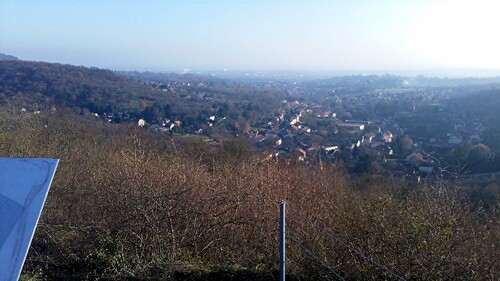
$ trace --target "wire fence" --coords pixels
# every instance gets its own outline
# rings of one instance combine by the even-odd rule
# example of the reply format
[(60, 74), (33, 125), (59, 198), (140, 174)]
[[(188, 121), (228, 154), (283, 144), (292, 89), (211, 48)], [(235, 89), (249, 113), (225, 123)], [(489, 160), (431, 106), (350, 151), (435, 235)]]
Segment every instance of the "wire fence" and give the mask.
[(302, 250), (309, 256), (318, 262), (319, 262), (322, 267), (326, 268), (330, 272), (331, 272), (334, 277), (339, 280), (345, 280), (343, 277), (330, 266), (323, 261), (313, 250), (308, 247), (302, 242), (296, 239), (295, 239), (292, 235), (290, 240), (294, 242), (298, 245), (299, 245)]
[(310, 224), (314, 227), (321, 233), (333, 241), (355, 253), (365, 261), (375, 266), (401, 281), (407, 281), (407, 280), (386, 266), (381, 263), (376, 261), (368, 256), (360, 250), (349, 244), (336, 236), (331, 232), (313, 222), (310, 218), (300, 213), (298, 213), (302, 218), (302, 219)]
[[(52, 191), (49, 195), (56, 196), (99, 197), (104, 197), (113, 196), (116, 198), (124, 198), (147, 201), (154, 200), (176, 201), (182, 203), (202, 203), (213, 204), (230, 203), (234, 204), (243, 203), (251, 203), (250, 198), (225, 198), (221, 195), (217, 195), (205, 197), (193, 197), (181, 192), (178, 193), (145, 195), (135, 194), (105, 193), (58, 191)], [(314, 230), (313, 234), (320, 234), (332, 243), (341, 247), (355, 254), (365, 262), (381, 270), (399, 281), (406, 281), (407, 279), (381, 262), (375, 260), (362, 251), (346, 241), (340, 238), (331, 231), (319, 225), (310, 218), (301, 212), (291, 204), (287, 210), (289, 213), (293, 214), (295, 219), (299, 219), (300, 221), (312, 226)], [(79, 231), (84, 231), (116, 229), (125, 231), (140, 228), (161, 227), (162, 222), (153, 222), (145, 221), (128, 223), (124, 222), (107, 223), (90, 221), (85, 224), (70, 224), (64, 221), (52, 221), (48, 219), (44, 220), (42, 219), (38, 225), (43, 228), (64, 228)], [(333, 266), (326, 261), (309, 245), (300, 239), (298, 233), (298, 229), (294, 229), (297, 225), (291, 224), (291, 228), (287, 230), (287, 240), (290, 242), (287, 247), (297, 246), (303, 254), (314, 260), (317, 264), (328, 272), (334, 280), (346, 280), (346, 277), (342, 276), (341, 272), (341, 268)], [(278, 228), (270, 228), (263, 225), (254, 225), (248, 224), (247, 227), (254, 227), (257, 231), (270, 236), (278, 236)], [(293, 276), (300, 281), (300, 275), (290, 266)], [(293, 257), (288, 260), (297, 265), (301, 265)], [(59, 208), (56, 204), (53, 208)]]

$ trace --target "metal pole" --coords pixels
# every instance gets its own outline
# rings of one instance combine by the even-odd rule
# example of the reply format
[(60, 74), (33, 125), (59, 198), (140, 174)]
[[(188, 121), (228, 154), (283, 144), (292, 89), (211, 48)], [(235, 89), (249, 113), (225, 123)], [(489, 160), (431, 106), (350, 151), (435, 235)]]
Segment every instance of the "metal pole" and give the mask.
[(281, 201), (280, 206), (280, 281), (285, 281), (285, 207), (286, 203)]

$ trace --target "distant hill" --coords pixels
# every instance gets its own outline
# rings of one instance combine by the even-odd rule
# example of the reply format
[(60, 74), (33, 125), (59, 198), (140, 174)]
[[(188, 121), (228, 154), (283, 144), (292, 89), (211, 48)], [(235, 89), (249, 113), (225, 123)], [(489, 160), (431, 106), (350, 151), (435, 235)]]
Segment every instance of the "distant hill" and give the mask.
[(418, 76), (416, 77), (408, 77), (385, 74), (386, 75), (363, 75), (341, 76), (325, 79), (312, 81), (305, 84), (317, 88), (348, 88), (350, 93), (371, 89), (411, 88), (440, 87), (489, 86), (500, 84), (500, 77), (488, 77), (480, 78), (476, 77), (460, 78), (445, 78)]
[(357, 92), (368, 89), (377, 89), (398, 88), (403, 87), (405, 82), (405, 78), (403, 77), (391, 75), (385, 74), (387, 75), (361, 75), (343, 76), (333, 77), (328, 79), (318, 80), (307, 83), (310, 86), (316, 88), (344, 88), (349, 89), (350, 92)]
[(5, 53), (0, 53), (0, 61), (10, 61), (14, 60), (15, 61), (20, 60), (16, 57), (11, 55), (3, 54)]
[(148, 106), (152, 104), (167, 103), (167, 100), (160, 91), (118, 75), (111, 71), (101, 69), (41, 62), (32, 62), (16, 60), (7, 61), (0, 61), (0, 104), (7, 104), (31, 107), (46, 108), (54, 106), (59, 107), (66, 107), (100, 113), (106, 112), (127, 111), (134, 113), (140, 113)]
[(0, 61), (0, 105), (11, 105), (19, 108), (24, 107), (30, 110), (42, 110), (54, 107), (65, 107), (82, 114), (96, 113), (100, 114), (107, 113), (112, 115), (117, 123), (124, 119), (144, 118), (148, 122), (160, 122), (165, 118), (181, 120), (184, 128), (198, 129), (206, 125), (208, 116), (227, 117), (227, 128), (245, 130), (259, 118), (273, 113), (283, 99), (280, 91), (255, 87), (221, 79), (192, 75), (158, 75), (151, 73), (119, 73), (102, 69), (52, 63), (19, 61)]

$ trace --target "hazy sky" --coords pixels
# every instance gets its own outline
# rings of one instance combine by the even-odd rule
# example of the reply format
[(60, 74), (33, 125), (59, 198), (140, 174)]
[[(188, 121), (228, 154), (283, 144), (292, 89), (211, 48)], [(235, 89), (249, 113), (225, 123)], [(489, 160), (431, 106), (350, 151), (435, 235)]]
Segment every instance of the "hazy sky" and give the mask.
[(160, 70), (189, 68), (194, 69), (269, 70), (316, 70), (320, 71), (365, 70), (408, 70), (461, 68), (500, 69), (500, 38), (498, 34), (500, 26), (500, 1), (476, 0), (472, 1), (404, 0), (346, 0), (342, 1), (272, 0), (89, 0), (74, 1), (70, 0), (1, 0), (0, 5), (0, 51), (28, 60), (38, 60), (117, 69), (145, 69)]

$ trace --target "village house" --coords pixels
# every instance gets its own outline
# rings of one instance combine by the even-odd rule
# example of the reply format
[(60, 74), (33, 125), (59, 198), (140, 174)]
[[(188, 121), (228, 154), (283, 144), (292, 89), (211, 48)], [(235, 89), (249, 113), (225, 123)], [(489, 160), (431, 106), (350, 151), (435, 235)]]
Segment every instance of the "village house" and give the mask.
[(144, 127), (146, 123), (144, 119), (139, 119), (138, 122), (138, 126), (140, 127)]
[(365, 126), (364, 124), (352, 123), (341, 123), (343, 124), (338, 124), (339, 127), (342, 127), (353, 130), (357, 130), (361, 131), (364, 130)]

